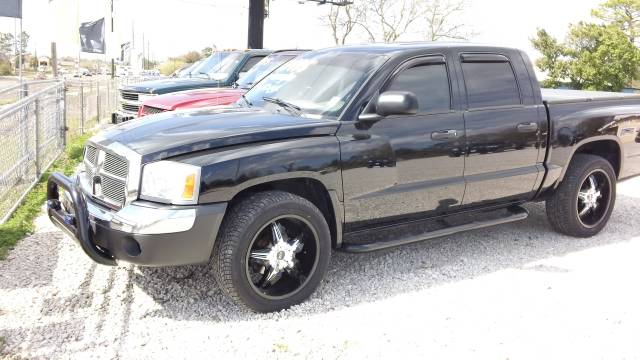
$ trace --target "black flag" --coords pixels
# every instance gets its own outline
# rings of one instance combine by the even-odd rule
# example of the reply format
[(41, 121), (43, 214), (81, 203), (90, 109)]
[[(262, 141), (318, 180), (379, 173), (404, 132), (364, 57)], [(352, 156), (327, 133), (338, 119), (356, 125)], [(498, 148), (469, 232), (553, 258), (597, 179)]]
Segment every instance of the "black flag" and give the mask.
[(105, 54), (104, 27), (104, 18), (95, 21), (82, 23), (79, 29), (80, 34), (81, 46), (81, 51), (84, 52)]
[(22, 0), (0, 0), (0, 17), (22, 18)]
[(126, 57), (127, 59), (128, 57), (130, 49), (130, 42), (126, 42), (126, 43), (121, 44), (121, 58), (120, 60), (124, 62)]

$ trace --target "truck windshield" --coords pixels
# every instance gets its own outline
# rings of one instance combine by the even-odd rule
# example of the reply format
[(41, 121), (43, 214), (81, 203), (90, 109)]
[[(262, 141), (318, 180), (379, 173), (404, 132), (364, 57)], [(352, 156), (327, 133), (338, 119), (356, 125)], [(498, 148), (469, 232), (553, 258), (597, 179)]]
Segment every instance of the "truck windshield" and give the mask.
[(351, 99), (359, 88), (385, 61), (387, 57), (380, 55), (329, 50), (318, 52), (312, 52), (301, 55), (282, 66), (266, 77), (245, 94), (245, 100), (252, 105), (273, 107), (282, 104), (294, 105), (302, 114), (334, 118), (338, 117), (346, 105)]
[(176, 76), (182, 78), (190, 77), (191, 76), (191, 72), (201, 64), (204, 60), (198, 60), (192, 64), (182, 69), (183, 70), (178, 71)]
[(266, 57), (259, 62), (241, 77), (237, 82), (238, 87), (241, 88), (247, 89), (259, 81), (281, 65), (294, 58), (296, 55), (291, 54), (285, 55), (273, 54)]
[(215, 52), (205, 59), (196, 66), (191, 69), (190, 72), (191, 77), (198, 77), (211, 78), (210, 74), (216, 71), (220, 64), (232, 54), (236, 54), (237, 53), (225, 52)]
[(195, 76), (204, 76), (210, 79), (222, 81), (228, 79), (238, 66), (244, 57), (243, 53), (232, 52), (230, 53), (226, 53), (225, 57), (206, 70), (202, 70)]

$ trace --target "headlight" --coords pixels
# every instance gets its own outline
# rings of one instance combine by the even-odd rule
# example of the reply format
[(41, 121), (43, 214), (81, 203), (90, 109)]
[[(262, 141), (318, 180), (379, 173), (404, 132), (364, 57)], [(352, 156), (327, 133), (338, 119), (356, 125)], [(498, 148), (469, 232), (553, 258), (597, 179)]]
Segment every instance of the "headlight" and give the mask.
[(200, 167), (171, 161), (158, 161), (144, 166), (143, 171), (140, 197), (143, 199), (181, 205), (190, 204), (196, 204), (198, 199), (200, 179)]
[(155, 97), (157, 95), (155, 94), (139, 94), (138, 96), (138, 100), (141, 102), (143, 102), (147, 100)]

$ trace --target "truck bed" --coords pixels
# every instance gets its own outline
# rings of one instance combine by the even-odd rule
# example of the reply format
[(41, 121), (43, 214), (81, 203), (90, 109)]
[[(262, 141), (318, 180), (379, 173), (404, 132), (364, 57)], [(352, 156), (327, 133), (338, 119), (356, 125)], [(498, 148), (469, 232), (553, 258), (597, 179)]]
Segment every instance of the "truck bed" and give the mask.
[(606, 137), (618, 143), (620, 150), (621, 160), (624, 165), (620, 171), (620, 178), (627, 177), (640, 174), (640, 94), (588, 91), (542, 89), (542, 96), (548, 111), (551, 131), (551, 144), (554, 149), (549, 161), (552, 168), (559, 168), (568, 163), (572, 155), (570, 151), (564, 153), (559, 147), (560, 143), (575, 144), (579, 147), (581, 142), (600, 137)]
[(543, 100), (548, 103), (561, 103), (584, 102), (596, 101), (619, 100), (640, 99), (640, 94), (630, 93), (595, 91), (567, 90), (562, 89), (541, 89)]

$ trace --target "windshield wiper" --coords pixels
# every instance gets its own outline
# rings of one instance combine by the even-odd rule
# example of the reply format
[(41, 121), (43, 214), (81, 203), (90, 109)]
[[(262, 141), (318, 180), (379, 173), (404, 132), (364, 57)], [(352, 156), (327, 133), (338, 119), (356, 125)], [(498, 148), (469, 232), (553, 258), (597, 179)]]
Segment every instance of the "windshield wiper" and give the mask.
[(197, 72), (196, 75), (204, 75), (209, 79), (210, 79), (210, 75), (208, 73), (200, 71), (201, 72)]
[(302, 114), (302, 109), (298, 106), (278, 98), (267, 97), (263, 97), (263, 100), (268, 102), (273, 103), (287, 110), (291, 113), (298, 116)]
[(253, 103), (252, 105), (251, 100), (250, 102), (244, 93), (242, 96), (241, 94), (241, 98), (245, 101), (248, 106), (253, 106)]

